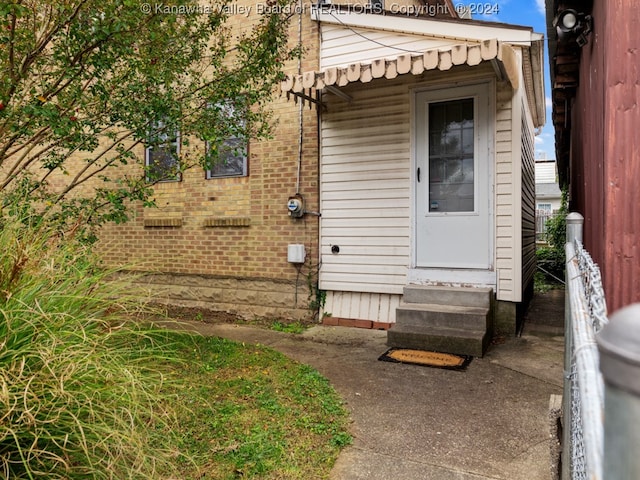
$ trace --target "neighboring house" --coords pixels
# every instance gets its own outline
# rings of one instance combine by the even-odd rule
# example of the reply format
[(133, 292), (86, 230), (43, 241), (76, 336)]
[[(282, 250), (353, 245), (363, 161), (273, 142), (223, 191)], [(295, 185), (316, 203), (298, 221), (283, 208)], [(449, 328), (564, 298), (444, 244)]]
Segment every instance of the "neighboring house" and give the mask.
[(158, 209), (140, 209), (132, 224), (108, 227), (102, 237), (115, 259), (144, 259), (139, 268), (158, 272), (145, 278), (149, 286), (168, 303), (224, 310), (246, 316), (301, 318), (310, 316), (308, 305), (319, 307), (325, 323), (389, 329), (389, 343), (422, 346), (481, 356), (494, 330), (514, 334), (519, 310), (532, 286), (535, 261), (534, 129), (544, 124), (543, 36), (526, 27), (460, 19), (449, 0), (395, 3), (394, 11), (384, 11), (380, 5), (306, 5), (297, 11), (291, 38), (305, 45), (305, 58), (282, 84), (283, 95), (272, 104), (278, 125), (270, 141), (249, 142), (247, 158), (235, 159), (230, 173), (188, 171), (180, 178), (156, 186)]
[(388, 14), (359, 13), (334, 4), (312, 10), (312, 18), (318, 22), (321, 37), (319, 68), (288, 77), (282, 90), (309, 99), (318, 99), (320, 122), (320, 289), (326, 290), (326, 311), (331, 313), (327, 323), (388, 328), (390, 345), (430, 347), (465, 353), (481, 354), (489, 338), (494, 313), (498, 330), (514, 334), (518, 310), (532, 284), (535, 262), (534, 129), (543, 125), (545, 113), (542, 70), (543, 36), (523, 27), (453, 18), (412, 17)]
[[(636, 211), (640, 201), (640, 137), (637, 130), (640, 125), (640, 85), (637, 81), (640, 77), (640, 5), (635, 0), (619, 0), (567, 1), (547, 0), (547, 18), (552, 81), (553, 119), (556, 136), (556, 147), (560, 184), (569, 188), (570, 210), (584, 215), (584, 244), (601, 268), (608, 309), (610, 313), (628, 304), (640, 301), (640, 217)], [(574, 29), (562, 28), (553, 19), (569, 14), (564, 25), (571, 25), (576, 18)]]
[(547, 220), (556, 212), (560, 209), (561, 203), (562, 193), (558, 185), (556, 164), (556, 160), (541, 160), (537, 159), (535, 163), (535, 177), (536, 181), (535, 185), (536, 199), (536, 237), (537, 241), (545, 242), (546, 224)]
[(536, 209), (544, 212), (552, 213), (560, 209), (562, 193), (559, 187), (557, 177), (556, 160), (536, 160), (535, 165), (535, 171), (536, 205)]

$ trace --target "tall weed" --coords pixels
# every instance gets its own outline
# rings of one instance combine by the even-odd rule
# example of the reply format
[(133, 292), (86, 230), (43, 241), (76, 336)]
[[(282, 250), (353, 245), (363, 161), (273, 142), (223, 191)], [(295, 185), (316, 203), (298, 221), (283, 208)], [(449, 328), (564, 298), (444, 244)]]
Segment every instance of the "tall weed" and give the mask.
[(156, 470), (170, 471), (171, 456), (154, 432), (167, 432), (173, 415), (165, 409), (168, 402), (161, 402), (159, 391), (165, 378), (155, 365), (164, 360), (156, 337), (160, 332), (145, 331), (118, 319), (136, 305), (127, 283), (110, 281), (110, 272), (101, 268), (87, 245), (56, 233), (45, 225), (5, 219), (0, 229), (0, 478), (89, 479), (140, 479), (157, 478)]

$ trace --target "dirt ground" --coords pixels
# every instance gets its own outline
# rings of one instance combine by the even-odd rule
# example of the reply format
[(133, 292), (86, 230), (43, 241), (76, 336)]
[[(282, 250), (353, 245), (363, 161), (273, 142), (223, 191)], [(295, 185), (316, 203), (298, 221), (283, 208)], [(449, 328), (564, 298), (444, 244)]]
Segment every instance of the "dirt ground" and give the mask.
[[(562, 336), (564, 332), (564, 312), (565, 308), (564, 289), (555, 289), (544, 293), (535, 293), (525, 313), (520, 333), (521, 335), (532, 334), (540, 334), (556, 336)], [(228, 312), (186, 307), (156, 305), (156, 309), (159, 313), (158, 319), (170, 318), (187, 321), (194, 320), (212, 324), (233, 324), (258, 326), (270, 328), (276, 320), (285, 323), (290, 323), (279, 319), (269, 318), (257, 318), (248, 319)], [(494, 339), (497, 343), (501, 343), (499, 339)], [(310, 321), (308, 326), (313, 326)]]
[[(159, 312), (157, 316), (160, 320), (168, 318), (174, 319), (180, 321), (200, 321), (211, 324), (232, 324), (257, 326), (271, 328), (276, 320), (282, 324), (288, 324), (294, 322), (276, 318), (266, 318), (256, 317), (249, 319), (224, 311), (217, 311), (199, 308), (163, 305), (155, 305), (153, 308)], [(311, 322), (295, 322), (311, 326), (315, 324)]]
[(161, 306), (167, 316), (177, 320), (198, 320), (207, 323), (219, 324), (224, 323), (247, 323), (247, 321), (241, 317), (224, 311), (216, 311), (196, 308), (173, 306)]

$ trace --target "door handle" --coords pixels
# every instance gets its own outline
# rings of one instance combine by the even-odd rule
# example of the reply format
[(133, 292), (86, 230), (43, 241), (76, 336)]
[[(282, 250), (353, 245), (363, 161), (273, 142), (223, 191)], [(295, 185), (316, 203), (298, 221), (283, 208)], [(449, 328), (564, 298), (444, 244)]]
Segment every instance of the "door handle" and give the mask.
[(419, 166), (417, 169), (417, 182), (420, 182), (420, 176), (421, 170)]

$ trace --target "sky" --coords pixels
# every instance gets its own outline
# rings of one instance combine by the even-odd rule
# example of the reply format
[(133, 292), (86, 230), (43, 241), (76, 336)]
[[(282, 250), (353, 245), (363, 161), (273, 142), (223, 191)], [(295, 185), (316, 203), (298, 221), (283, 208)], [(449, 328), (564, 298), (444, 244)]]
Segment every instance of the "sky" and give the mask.
[(545, 92), (547, 112), (545, 125), (541, 134), (536, 137), (536, 156), (546, 154), (547, 159), (555, 159), (554, 140), (554, 131), (551, 119), (551, 94), (549, 72), (548, 45), (546, 41), (546, 31), (545, 4), (544, 0), (487, 0), (475, 3), (468, 0), (454, 1), (454, 4), (472, 5), (480, 14), (473, 15), (474, 19), (500, 22), (520, 25), (531, 26), (536, 33), (545, 34), (545, 43), (544, 47), (545, 61), (543, 66), (545, 75)]

